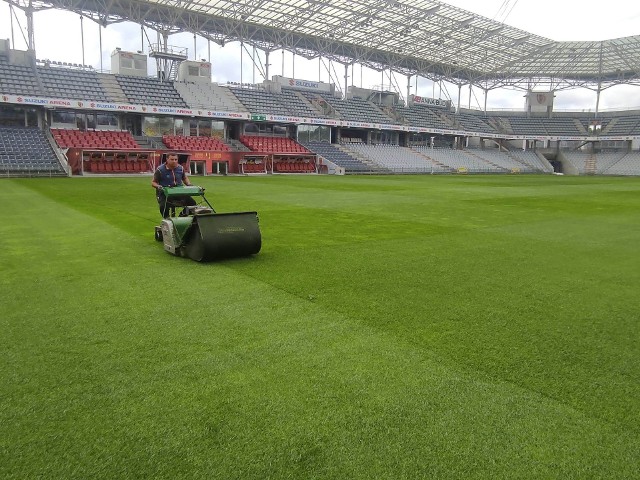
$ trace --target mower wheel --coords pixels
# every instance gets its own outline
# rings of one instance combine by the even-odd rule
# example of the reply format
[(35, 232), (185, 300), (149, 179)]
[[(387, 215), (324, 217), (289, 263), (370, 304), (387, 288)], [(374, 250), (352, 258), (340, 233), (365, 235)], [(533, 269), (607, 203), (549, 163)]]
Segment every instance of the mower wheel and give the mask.
[(155, 240), (159, 242), (163, 241), (163, 237), (162, 230), (160, 226), (156, 226), (155, 229)]

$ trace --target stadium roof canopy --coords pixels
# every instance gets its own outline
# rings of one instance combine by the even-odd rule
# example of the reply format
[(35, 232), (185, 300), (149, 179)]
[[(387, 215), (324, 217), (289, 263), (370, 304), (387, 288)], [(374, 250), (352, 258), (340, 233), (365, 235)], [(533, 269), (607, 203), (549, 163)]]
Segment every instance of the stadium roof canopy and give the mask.
[(550, 84), (555, 88), (569, 88), (581, 86), (604, 88), (617, 84), (640, 82), (640, 35), (601, 41), (559, 42), (533, 34), (435, 0), (6, 0), (22, 9), (58, 8), (83, 14), (104, 25), (127, 20), (170, 34), (180, 32), (192, 32), (219, 44), (240, 41), (266, 51), (284, 49), (308, 58), (323, 57), (345, 64), (358, 63), (378, 70), (387, 69), (406, 75), (419, 75), (436, 81), (443, 80), (459, 85), (472, 84), (487, 89), (511, 86)]

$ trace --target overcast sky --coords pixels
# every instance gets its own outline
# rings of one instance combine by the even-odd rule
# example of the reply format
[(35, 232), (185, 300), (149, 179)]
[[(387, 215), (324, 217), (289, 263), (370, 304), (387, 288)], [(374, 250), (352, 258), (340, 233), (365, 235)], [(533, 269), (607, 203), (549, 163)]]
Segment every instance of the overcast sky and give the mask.
[[(591, 1), (523, 0), (451, 0), (446, 3), (507, 24), (534, 34), (560, 41), (602, 40), (640, 34), (640, 4), (626, 0)], [(37, 58), (83, 64), (83, 40), (79, 15), (63, 11), (47, 10), (34, 14), (36, 54)], [(240, 66), (240, 46), (235, 42), (222, 48), (201, 38), (197, 38), (194, 46), (193, 34), (179, 34), (169, 37), (169, 44), (188, 49), (190, 59), (212, 59), (213, 81), (224, 83), (228, 81), (261, 82), (263, 78), (247, 52), (243, 54), (242, 70)], [(102, 30), (102, 52), (100, 52), (98, 25), (84, 18), (84, 63), (110, 71), (110, 55), (116, 47), (129, 51), (148, 50), (148, 41), (142, 35), (139, 25), (128, 23), (113, 24)], [(318, 60), (308, 61), (296, 56), (294, 69), (292, 54), (278, 51), (270, 54), (270, 76), (280, 74), (301, 79), (330, 81), (325, 65), (319, 66)], [(16, 49), (26, 49), (26, 21), (22, 12), (17, 9), (12, 26), (9, 4), (3, 1), (0, 5), (0, 37), (14, 40)], [(640, 107), (640, 87), (619, 86), (605, 90), (601, 96), (600, 109)], [(596, 93), (586, 89), (557, 92), (555, 108), (573, 110), (594, 109)], [(489, 93), (487, 105), (489, 109), (524, 109), (523, 91), (496, 90)], [(457, 105), (458, 87), (445, 84), (443, 90), (426, 79), (419, 79), (417, 89), (413, 79), (411, 93), (431, 97), (449, 98)], [(388, 89), (389, 80), (378, 72), (357, 66), (348, 74), (353, 77), (348, 83), (367, 88), (384, 84)], [(474, 90), (471, 100), (471, 108), (483, 108), (484, 101), (481, 90)], [(397, 75), (396, 79), (402, 94), (406, 94), (406, 77)], [(461, 102), (462, 107), (469, 106), (469, 88), (463, 88)], [(335, 64), (335, 69), (341, 85), (344, 67)], [(156, 42), (156, 33), (148, 29), (146, 33), (152, 42)], [(152, 71), (156, 62), (149, 58)]]

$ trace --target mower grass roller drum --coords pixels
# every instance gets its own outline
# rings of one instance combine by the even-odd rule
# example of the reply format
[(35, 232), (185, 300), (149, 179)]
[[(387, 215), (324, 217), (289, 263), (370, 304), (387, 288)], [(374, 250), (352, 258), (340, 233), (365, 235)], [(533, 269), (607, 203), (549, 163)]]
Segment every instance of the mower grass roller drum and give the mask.
[[(204, 189), (197, 186), (181, 186), (179, 187), (162, 187), (166, 204), (174, 214), (168, 218), (163, 219), (161, 225), (155, 227), (155, 240), (164, 242), (164, 249), (173, 255), (187, 257), (199, 262), (206, 262), (257, 254), (261, 248), (261, 236), (257, 212), (217, 213), (204, 195)], [(196, 205), (182, 206), (180, 201), (186, 196), (194, 198)], [(179, 216), (175, 216), (175, 207), (183, 207)]]

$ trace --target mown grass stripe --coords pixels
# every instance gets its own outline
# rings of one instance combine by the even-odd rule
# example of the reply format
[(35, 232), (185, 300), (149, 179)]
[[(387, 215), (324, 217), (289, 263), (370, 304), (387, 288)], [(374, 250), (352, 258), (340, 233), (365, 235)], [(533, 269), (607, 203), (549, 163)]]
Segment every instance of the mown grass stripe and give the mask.
[[(637, 299), (632, 295), (637, 285), (637, 197), (619, 192), (639, 190), (637, 181), (622, 179), (490, 178), (278, 178), (202, 178), (220, 210), (258, 209), (266, 247), (256, 258), (204, 265), (167, 255), (151, 237), (157, 213), (147, 179), (7, 180), (0, 194), (7, 213), (3, 227), (3, 290), (20, 285), (23, 290), (3, 295), (0, 346), (2, 365), (0, 469), (4, 477), (401, 478), (537, 478), (634, 477), (639, 450), (637, 412)], [(330, 204), (304, 215), (306, 186)], [(402, 203), (416, 208), (382, 208), (387, 194), (381, 186), (405, 197)], [(608, 215), (580, 207), (582, 194), (587, 205), (608, 204)], [(493, 186), (495, 211), (479, 201)], [(336, 201), (333, 192), (347, 191), (351, 202)], [(557, 208), (567, 194), (565, 187), (574, 189), (570, 204)], [(159, 300), (164, 290), (172, 291), (172, 302)]]

